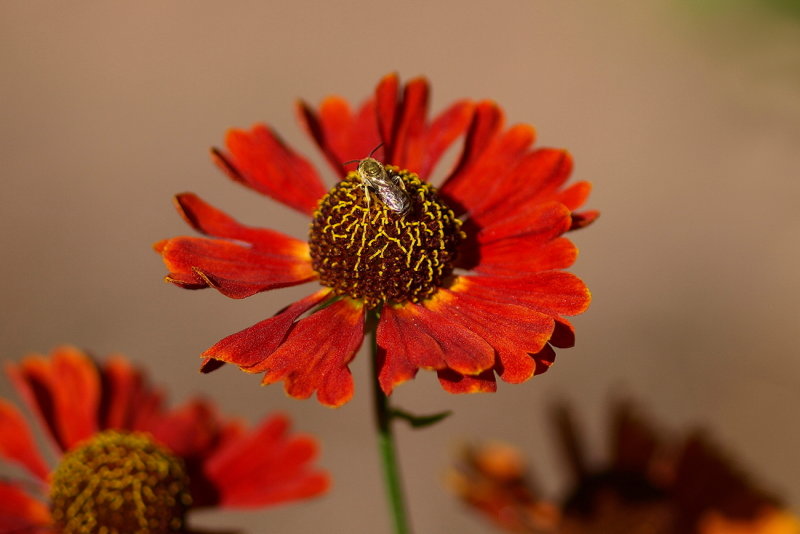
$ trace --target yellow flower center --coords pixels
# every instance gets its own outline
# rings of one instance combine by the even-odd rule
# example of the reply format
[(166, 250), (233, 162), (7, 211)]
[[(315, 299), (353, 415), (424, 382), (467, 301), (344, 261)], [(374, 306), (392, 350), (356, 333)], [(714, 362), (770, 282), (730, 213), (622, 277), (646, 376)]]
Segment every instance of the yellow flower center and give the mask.
[(185, 513), (191, 503), (188, 478), (181, 460), (143, 434), (108, 431), (97, 434), (64, 456), (54, 474), (51, 487), (50, 502), (52, 517), (59, 534), (156, 534), (178, 532), (183, 529)]
[(401, 303), (407, 301), (417, 302), (429, 298), (452, 272), (458, 246), (465, 236), (461, 229), (461, 222), (439, 197), (435, 188), (419, 179), (415, 174), (386, 165), (391, 181), (387, 187), (380, 183), (370, 188), (356, 172), (351, 172), (322, 198), (314, 214), (309, 240), (313, 268), (319, 275), (321, 283), (332, 288), (336, 294), (362, 300), (367, 308), (373, 308), (387, 302)]

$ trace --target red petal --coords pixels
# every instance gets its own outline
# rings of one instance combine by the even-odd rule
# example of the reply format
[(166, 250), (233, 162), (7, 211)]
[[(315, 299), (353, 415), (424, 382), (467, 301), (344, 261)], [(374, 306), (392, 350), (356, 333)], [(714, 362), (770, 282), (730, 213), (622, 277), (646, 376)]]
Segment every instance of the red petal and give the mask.
[(82, 352), (72, 347), (59, 347), (52, 352), (50, 360), (40, 356), (32, 356), (24, 359), (18, 366), (9, 365), (8, 370), (9, 376), (21, 395), (33, 410), (40, 417), (53, 439), (61, 449), (66, 451), (79, 442), (93, 435), (98, 429), (98, 404), (100, 392), (100, 383), (97, 369), (89, 357)]
[(296, 398), (308, 398), (315, 390), (320, 403), (331, 406), (339, 406), (351, 399), (353, 392), (353, 382), (348, 366), (362, 342), (364, 327), (364, 310), (362, 304), (348, 299), (342, 299), (298, 322), (293, 326), (284, 342), (259, 364), (248, 369), (254, 372), (264, 371), (263, 384), (269, 384), (284, 379), (287, 394)]
[(590, 182), (584, 181), (579, 181), (562, 191), (553, 193), (550, 197), (566, 205), (571, 210), (575, 210), (581, 207), (586, 201), (592, 190), (592, 186)]
[(247, 435), (229, 443), (210, 458), (206, 466), (206, 474), (214, 483), (219, 493), (221, 505), (231, 507), (253, 507), (312, 497), (325, 492), (330, 485), (327, 473), (314, 469), (312, 462), (317, 455), (317, 442), (309, 437), (289, 434), (289, 420), (283, 416), (272, 416)]
[(343, 162), (366, 157), (380, 142), (375, 112), (375, 103), (373, 99), (368, 100), (362, 105), (357, 114), (353, 114), (347, 101), (339, 97), (328, 97), (321, 104), (318, 117), (307, 104), (300, 102), (298, 106), (300, 120), (325, 155), (336, 173), (343, 177), (346, 173)]
[(264, 361), (269, 355), (273, 353), (282, 342), (298, 317), (321, 302), (329, 295), (329, 290), (325, 289), (317, 292), (296, 302), (280, 312), (273, 317), (260, 322), (246, 329), (225, 338), (204, 352), (203, 357), (236, 364), (246, 371), (253, 372), (250, 368)]
[(420, 149), (419, 145), (424, 131), (428, 105), (429, 89), (427, 81), (421, 77), (406, 83), (399, 113), (398, 123), (393, 135), (389, 150), (386, 154), (387, 160), (403, 169), (408, 169), (414, 172), (419, 172), (418, 168), (409, 161), (409, 153), (419, 155)]
[(599, 211), (593, 210), (586, 211), (572, 214), (572, 222), (570, 230), (574, 230), (586, 227), (593, 223), (600, 215)]
[(559, 271), (547, 271), (516, 278), (485, 276), (464, 276), (460, 278), (461, 283), (469, 284), (466, 290), (472, 295), (500, 302), (507, 302), (531, 308), (556, 318), (562, 315), (578, 315), (587, 309), (591, 299), (590, 291), (581, 280), (571, 273)]
[(47, 480), (49, 469), (37, 448), (29, 427), (22, 415), (12, 404), (0, 398), (0, 455), (4, 460), (20, 464), (41, 481)]
[(52, 522), (48, 508), (44, 503), (28, 495), (14, 485), (0, 481), (0, 531), (7, 534), (13, 533), (36, 534), (56, 534), (51, 527)]
[(226, 147), (230, 153), (224, 154), (215, 150), (212, 155), (217, 163), (232, 178), (302, 213), (311, 215), (326, 190), (313, 166), (304, 158), (288, 147), (278, 135), (262, 124), (256, 124), (249, 130), (231, 129), (226, 136)]
[(308, 259), (308, 244), (304, 241), (296, 239), (279, 232), (268, 229), (256, 228), (243, 225), (225, 213), (215, 208), (193, 193), (184, 193), (175, 196), (176, 207), (185, 221), (198, 231), (206, 235), (245, 242), (251, 244), (257, 251), (290, 258)]
[(399, 80), (396, 74), (392, 73), (383, 77), (376, 89), (375, 99), (376, 105), (376, 116), (380, 137), (384, 144), (384, 154), (388, 161), (391, 155), (391, 144), (394, 139), (394, 135), (398, 113)]
[(447, 392), (457, 394), (471, 393), (496, 392), (496, 383), (493, 371), (489, 370), (475, 376), (465, 376), (449, 369), (445, 369), (437, 372), (440, 383)]
[(154, 437), (169, 448), (172, 452), (181, 457), (195, 456), (209, 450), (214, 446), (220, 423), (218, 415), (212, 405), (203, 400), (195, 400), (187, 403), (182, 407), (175, 409), (164, 415), (150, 430)]
[(232, 242), (215, 239), (186, 237), (177, 237), (158, 242), (154, 247), (160, 252), (169, 272), (166, 280), (188, 289), (198, 289), (211, 286), (230, 298), (244, 298), (266, 290), (296, 285), (316, 278), (308, 258), (284, 256), (263, 252), (254, 248)]
[(132, 366), (124, 357), (117, 355), (108, 359), (102, 367), (101, 372), (103, 391), (100, 407), (101, 413), (101, 428), (110, 429), (141, 430), (142, 426), (160, 415), (163, 398), (163, 393), (148, 386), (145, 374)]
[(554, 269), (563, 269), (572, 265), (577, 257), (577, 249), (572, 242), (565, 238), (561, 238), (544, 243), (530, 236), (507, 238), (484, 246), (480, 247), (480, 263), (472, 268), (476, 271), (485, 274), (499, 276), (525, 276), (538, 272)]
[(477, 234), (477, 240), (482, 244), (490, 243), (497, 240), (510, 237), (523, 236), (543, 242), (551, 240), (568, 231), (571, 223), (570, 212), (564, 205), (557, 202), (548, 202), (533, 206), (523, 212), (513, 212), (505, 218), (486, 226)]
[(499, 358), (495, 370), (505, 382), (520, 383), (532, 377), (536, 370), (536, 362), (529, 356), (542, 350), (553, 332), (554, 320), (549, 316), (534, 310), (508, 302), (501, 302), (472, 297), (469, 284), (460, 277), (450, 290), (442, 290), (429, 302), (436, 307), (437, 312), (452, 318), (463, 325), (462, 328), (477, 334), (493, 347)]
[(516, 125), (502, 133), (503, 116), (501, 111), (494, 103), (483, 102), (478, 104), (473, 121), (468, 130), (462, 157), (454, 171), (442, 186), (442, 193), (457, 205), (460, 211), (470, 212), (479, 210), (491, 197), (493, 192), (508, 173), (523, 158), (534, 139), (534, 129), (527, 125)]
[(380, 361), (379, 381), (385, 393), (389, 394), (396, 385), (414, 376), (416, 369), (452, 369), (461, 374), (475, 375), (493, 366), (495, 362), (494, 349), (479, 336), (450, 319), (449, 315), (437, 309), (433, 311), (425, 307), (432, 301), (427, 301), (425, 306), (408, 303), (398, 307), (384, 306), (382, 311), (377, 333)]
[(409, 153), (409, 168), (418, 168), (418, 174), (425, 179), (429, 178), (435, 165), (450, 145), (465, 132), (472, 119), (475, 105), (471, 102), (467, 101), (458, 101), (436, 117), (427, 129), (424, 140), (420, 145), (417, 154)]
[(556, 191), (568, 178), (573, 166), (571, 155), (563, 150), (544, 148), (527, 153), (515, 164), (504, 170), (497, 169), (499, 173), (492, 183), (490, 188), (484, 191), (485, 196), (480, 205), (470, 205), (470, 216), (482, 226), (494, 219), (503, 217), (510, 213), (527, 212), (539, 203), (555, 200), (563, 203), (562, 194)]

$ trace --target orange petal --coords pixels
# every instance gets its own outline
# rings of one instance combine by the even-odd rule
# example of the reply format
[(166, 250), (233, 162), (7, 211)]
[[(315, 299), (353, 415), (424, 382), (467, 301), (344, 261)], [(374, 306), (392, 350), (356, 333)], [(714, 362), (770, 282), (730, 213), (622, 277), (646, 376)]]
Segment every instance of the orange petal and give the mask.
[(32, 474), (42, 481), (46, 480), (50, 471), (43, 458), (37, 448), (29, 427), (19, 410), (4, 399), (0, 399), (0, 457), (8, 461), (18, 463), (23, 466)]

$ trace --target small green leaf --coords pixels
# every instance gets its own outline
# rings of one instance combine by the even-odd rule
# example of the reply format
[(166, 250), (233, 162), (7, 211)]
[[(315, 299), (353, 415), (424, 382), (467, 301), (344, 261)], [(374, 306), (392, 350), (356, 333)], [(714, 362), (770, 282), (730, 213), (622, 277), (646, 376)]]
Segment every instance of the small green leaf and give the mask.
[(402, 419), (411, 425), (412, 428), (423, 428), (435, 424), (449, 416), (454, 412), (449, 410), (429, 415), (419, 416), (412, 414), (401, 409), (392, 409), (390, 414), (392, 418)]

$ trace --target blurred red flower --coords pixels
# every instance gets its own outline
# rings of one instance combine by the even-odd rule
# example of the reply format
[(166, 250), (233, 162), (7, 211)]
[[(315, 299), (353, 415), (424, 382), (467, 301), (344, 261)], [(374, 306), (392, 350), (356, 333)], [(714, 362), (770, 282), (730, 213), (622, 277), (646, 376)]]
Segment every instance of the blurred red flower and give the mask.
[(586, 457), (584, 442), (569, 410), (563, 406), (554, 411), (555, 431), (560, 438), (559, 451), (564, 455), (568, 469), (568, 490), (564, 498), (554, 501), (545, 500), (532, 482), (533, 477), (519, 452), (510, 446), (494, 444), (466, 449), (457, 466), (449, 474), (450, 487), (467, 504), (505, 531), (538, 534), (800, 534), (800, 522), (772, 495), (765, 491), (702, 434), (694, 433), (683, 439), (673, 440), (664, 436), (639, 414), (631, 403), (615, 404), (610, 429), (611, 459), (602, 466), (592, 467)]
[[(397, 76), (388, 75), (379, 82), (374, 96), (355, 111), (340, 97), (328, 97), (317, 110), (302, 102), (298, 105), (300, 120), (341, 180), (328, 193), (314, 167), (265, 125), (228, 132), (225, 151), (212, 150), (215, 161), (232, 179), (312, 218), (308, 242), (270, 230), (243, 225), (190, 192), (176, 196), (177, 207), (184, 220), (207, 237), (176, 237), (155, 243), (169, 271), (166, 280), (188, 289), (212, 287), (230, 298), (242, 298), (271, 289), (317, 281), (324, 287), (265, 320), (218, 342), (204, 353), (206, 372), (228, 361), (251, 373), (263, 373), (264, 384), (284, 380), (288, 395), (305, 399), (316, 391), (320, 403), (333, 406), (343, 405), (354, 394), (349, 364), (362, 343), (368, 310), (378, 313), (377, 335), (380, 385), (386, 394), (422, 369), (435, 370), (445, 390), (456, 393), (496, 390), (495, 373), (505, 382), (520, 383), (547, 369), (556, 357), (552, 347), (572, 347), (574, 331), (565, 317), (586, 310), (591, 295), (580, 279), (562, 270), (573, 264), (578, 251), (562, 234), (587, 225), (598, 216), (595, 211), (575, 212), (585, 202), (591, 187), (586, 181), (563, 187), (572, 170), (572, 159), (565, 150), (532, 147), (535, 131), (528, 125), (505, 126), (502, 109), (492, 102), (457, 101), (433, 119), (428, 118), (429, 83), (415, 78), (401, 90)], [(442, 154), (463, 134), (464, 144), (457, 162), (438, 190), (427, 182)], [(369, 179), (365, 168), (347, 173), (345, 160), (365, 156), (379, 146), (378, 178)]]
[(105, 532), (182, 532), (186, 530), (185, 515), (189, 510), (209, 507), (232, 508), (254, 508), (313, 497), (326, 491), (329, 485), (328, 474), (311, 465), (317, 453), (317, 443), (312, 437), (290, 434), (288, 418), (275, 414), (251, 429), (243, 423), (221, 417), (210, 402), (196, 399), (175, 410), (163, 407), (164, 394), (148, 384), (147, 377), (119, 355), (98, 366), (84, 353), (72, 347), (59, 347), (49, 357), (33, 355), (7, 367), (9, 377), (31, 411), (41, 423), (59, 461), (54, 470), (35, 443), (32, 432), (22, 413), (8, 401), (0, 398), (0, 458), (24, 470), (26, 476), (0, 480), (0, 532), (52, 533)]

